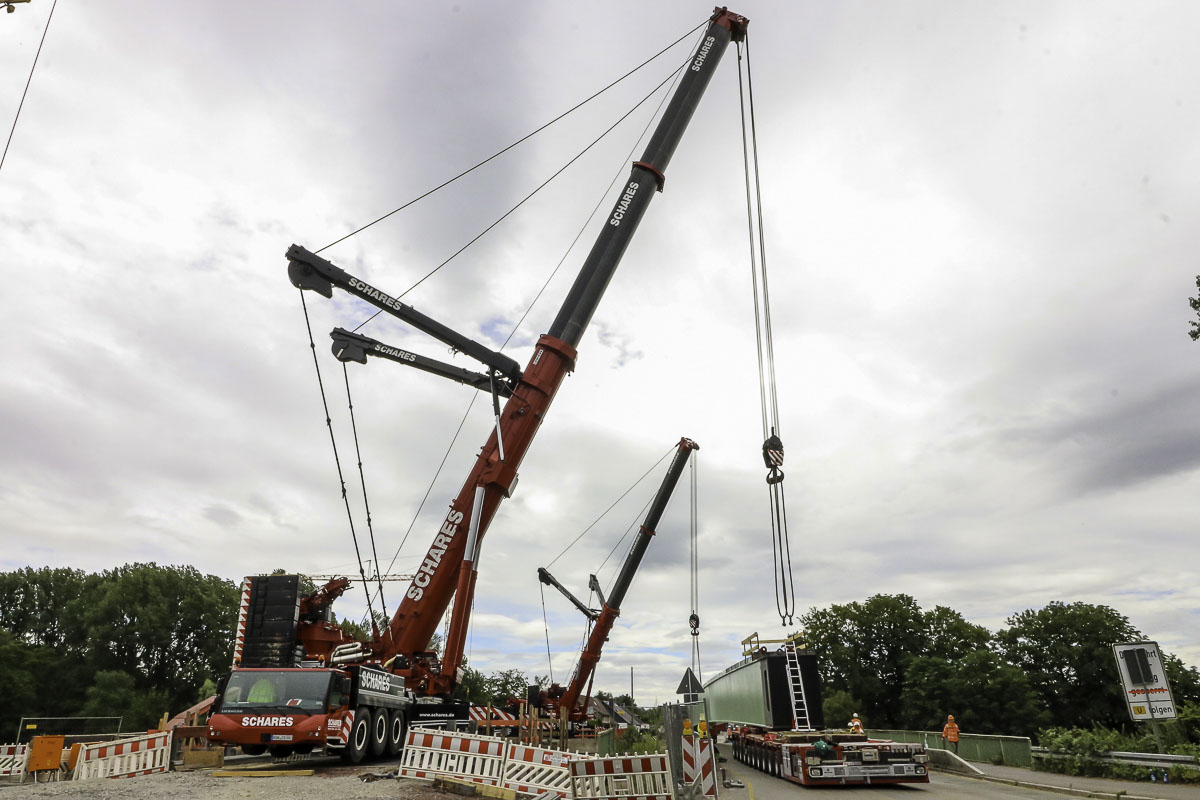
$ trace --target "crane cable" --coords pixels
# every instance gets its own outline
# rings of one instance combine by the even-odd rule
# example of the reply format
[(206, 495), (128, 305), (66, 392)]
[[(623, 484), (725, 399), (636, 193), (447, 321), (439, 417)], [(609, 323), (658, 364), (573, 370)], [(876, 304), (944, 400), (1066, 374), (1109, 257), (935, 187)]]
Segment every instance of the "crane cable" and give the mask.
[[(356, 423), (346, 361), (342, 363), (347, 401), (356, 455), (364, 508), (372, 555), (377, 581), (382, 620), (388, 620), (383, 590), (383, 585), (373, 529), (373, 520), (370, 510), (365, 480), (365, 474)], [(371, 628), (374, 638), (379, 638), (378, 625), (379, 621), (374, 615), (371, 605), (371, 592), (367, 585), (367, 580), (359, 558), (359, 570), (367, 593), (368, 611), (371, 615)], [(390, 638), (391, 632), (389, 624), (387, 630)]]
[(698, 476), (697, 455), (693, 453), (690, 465), (690, 526), (689, 531), (691, 603), (691, 614), (688, 619), (691, 630), (692, 667), (699, 681), (703, 681), (700, 665), (700, 620), (698, 612), (699, 600), (698, 555)]
[[(16, 126), (32, 80), (33, 75), (37, 65), (56, 6), (58, 0), (54, 0), (49, 13), (28, 78), (19, 103), (3, 152), (0, 156), (0, 168), (2, 168), (14, 135)], [(8, 11), (12, 11), (13, 7), (9, 4)]]
[[(342, 469), (328, 404), (315, 347), (311, 322), (304, 295), (304, 290), (299, 290), (308, 334), (310, 350), (311, 350), (327, 426), (334, 455), (343, 502), (347, 513), (359, 571), (366, 594), (368, 608), (373, 624), (375, 618), (371, 603), (371, 596), (362, 564), (362, 559), (349, 500), (347, 487)], [(355, 434), (356, 445), (357, 447), (357, 435)]]
[(546, 648), (548, 663), (550, 683), (553, 684), (553, 668), (550, 643), (548, 624), (548, 618), (545, 600), (544, 585), (539, 580), (539, 587), (541, 595), (541, 601), (543, 614)]
[(524, 142), (566, 117), (637, 72), (693, 34), (707, 23), (701, 23), (634, 68), (566, 111), (562, 113), (488, 157), (435, 187), (410, 200), (393, 210), (335, 240), (316, 251), (318, 254), (342, 242), (403, 210), (471, 173)]
[[(624, 177), (625, 169), (623, 162), (621, 169), (616, 172), (605, 191), (601, 193), (589, 216), (580, 227), (571, 243), (567, 248), (500, 348), (501, 353), (506, 348), (523, 324), (567, 259), (596, 215), (603, 207), (606, 199), (618, 181)], [(473, 393), (456, 431), (442, 458), (406, 531), (389, 564), (388, 573), (392, 569), (416, 523), (426, 502), (439, 477), (479, 395)], [(655, 117), (660, 114), (670, 93), (662, 98), (657, 109), (644, 127), (641, 135), (626, 157), (626, 162), (634, 157), (638, 144), (644, 139)]]
[[(776, 610), (784, 626), (794, 624), (795, 596), (791, 562), (782, 467), (784, 454), (779, 415), (771, 320), (761, 192), (761, 173), (759, 168), (749, 43), (748, 36), (745, 42), (745, 79), (742, 72), (743, 42), (737, 43), (740, 108), (750, 257), (754, 310), (763, 442), (762, 454), (767, 471), (768, 501), (770, 512)], [(750, 122), (747, 126), (747, 104)]]

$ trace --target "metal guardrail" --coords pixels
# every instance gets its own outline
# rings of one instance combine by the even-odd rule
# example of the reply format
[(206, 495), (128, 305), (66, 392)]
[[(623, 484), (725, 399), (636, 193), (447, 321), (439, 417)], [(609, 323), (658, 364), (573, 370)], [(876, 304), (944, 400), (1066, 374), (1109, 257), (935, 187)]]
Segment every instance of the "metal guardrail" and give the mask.
[[(1167, 768), (1179, 766), (1200, 769), (1200, 760), (1193, 756), (1185, 755), (1149, 753), (1139, 753), (1115, 751), (1095, 754), (1093, 757), (1099, 760), (1149, 767)], [(1047, 747), (1031, 747), (1033, 758), (1070, 758), (1073, 754), (1067, 753), (1059, 754), (1050, 752)]]

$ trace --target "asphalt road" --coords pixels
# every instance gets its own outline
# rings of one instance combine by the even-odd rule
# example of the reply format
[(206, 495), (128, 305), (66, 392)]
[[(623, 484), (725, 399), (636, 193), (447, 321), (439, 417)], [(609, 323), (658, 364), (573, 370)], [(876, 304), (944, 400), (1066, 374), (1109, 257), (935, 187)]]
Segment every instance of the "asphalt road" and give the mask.
[[(966, 797), (975, 800), (1049, 800), (1062, 796), (1042, 791), (960, 777), (942, 772), (933, 772), (930, 784), (905, 784), (852, 787), (837, 787), (836, 792), (840, 798), (849, 792), (855, 795), (869, 795), (870, 800), (961, 800)], [(731, 777), (738, 777), (747, 784), (745, 789), (719, 789), (719, 796), (724, 800), (803, 800), (807, 791), (823, 797), (833, 789), (810, 789), (761, 773), (731, 759), (722, 765)]]

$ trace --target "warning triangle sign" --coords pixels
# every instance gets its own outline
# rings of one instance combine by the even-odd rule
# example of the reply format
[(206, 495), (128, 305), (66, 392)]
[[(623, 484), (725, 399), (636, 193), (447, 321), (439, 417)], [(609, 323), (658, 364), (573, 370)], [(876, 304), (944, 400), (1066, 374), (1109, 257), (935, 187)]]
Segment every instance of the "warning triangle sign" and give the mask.
[(677, 694), (700, 694), (704, 691), (698, 679), (690, 667), (687, 670), (676, 691)]

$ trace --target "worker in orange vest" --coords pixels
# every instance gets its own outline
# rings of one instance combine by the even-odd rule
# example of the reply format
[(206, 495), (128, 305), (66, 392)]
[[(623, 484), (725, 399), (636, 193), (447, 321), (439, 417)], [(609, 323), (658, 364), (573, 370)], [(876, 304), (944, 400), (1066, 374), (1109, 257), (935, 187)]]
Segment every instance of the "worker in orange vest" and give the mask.
[(956, 723), (953, 715), (948, 715), (946, 723), (941, 734), (941, 738), (950, 745), (949, 747), (953, 752), (957, 753), (958, 749), (959, 735), (959, 728)]
[(861, 734), (865, 733), (863, 724), (857, 713), (853, 713), (848, 725), (850, 733)]

